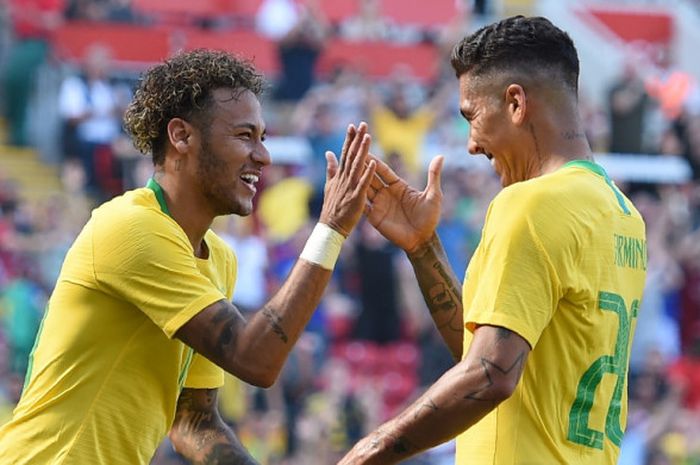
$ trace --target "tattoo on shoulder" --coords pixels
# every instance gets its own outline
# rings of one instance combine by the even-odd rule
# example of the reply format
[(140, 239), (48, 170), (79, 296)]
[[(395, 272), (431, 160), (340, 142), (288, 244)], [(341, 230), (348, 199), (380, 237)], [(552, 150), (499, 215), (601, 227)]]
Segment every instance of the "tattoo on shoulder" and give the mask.
[(265, 306), (262, 311), (263, 314), (269, 322), (275, 334), (277, 334), (284, 343), (288, 343), (288, 337), (281, 325), (282, 319), (272, 308)]

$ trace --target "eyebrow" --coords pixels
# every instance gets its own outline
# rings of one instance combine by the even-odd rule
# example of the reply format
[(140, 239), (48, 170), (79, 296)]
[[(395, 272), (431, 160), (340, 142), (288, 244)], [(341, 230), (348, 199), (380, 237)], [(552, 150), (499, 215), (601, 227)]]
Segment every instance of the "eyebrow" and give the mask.
[[(241, 123), (239, 124), (234, 125), (230, 128), (233, 130), (242, 129), (248, 129), (254, 132), (258, 132), (259, 128), (258, 126), (252, 123)], [(266, 128), (262, 128), (261, 135), (266, 135), (267, 131), (266, 132)]]

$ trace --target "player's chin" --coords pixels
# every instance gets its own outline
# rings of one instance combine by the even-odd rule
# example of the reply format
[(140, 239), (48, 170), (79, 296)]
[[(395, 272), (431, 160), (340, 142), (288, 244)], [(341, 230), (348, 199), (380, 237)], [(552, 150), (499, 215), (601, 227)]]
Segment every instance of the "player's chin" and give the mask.
[(252, 197), (249, 199), (243, 199), (239, 198), (232, 201), (228, 210), (227, 214), (234, 214), (240, 216), (247, 216), (252, 213), (253, 209)]

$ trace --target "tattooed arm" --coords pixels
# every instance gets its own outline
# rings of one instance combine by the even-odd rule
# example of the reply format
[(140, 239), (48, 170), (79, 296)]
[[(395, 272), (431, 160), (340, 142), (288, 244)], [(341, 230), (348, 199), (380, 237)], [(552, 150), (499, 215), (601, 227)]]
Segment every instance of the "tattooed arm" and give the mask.
[(388, 465), (393, 464), (450, 439), (472, 426), (512, 394), (519, 381), (525, 363), (530, 351), (528, 343), (519, 335), (504, 328), (489, 326), (480, 326), (475, 331), (472, 343), (465, 359), (446, 373), (422, 396), (412, 405), (394, 419), (387, 422), (357, 444), (338, 465)]
[(226, 371), (248, 383), (266, 388), (274, 383), (288, 355), (313, 313), (329, 280), (331, 272), (313, 264), (300, 260), (296, 264), (287, 280), (266, 305), (246, 321), (236, 307), (223, 299), (201, 311), (176, 332), (177, 337)]
[[(179, 329), (175, 336), (230, 373), (251, 384), (268, 387), (275, 381), (289, 353), (318, 305), (332, 272), (307, 260), (299, 259), (295, 265), (286, 281), (268, 303), (247, 322), (233, 305), (223, 300), (215, 303), (202, 310)], [(326, 153), (328, 164), (324, 200), (319, 220), (346, 237), (359, 220), (366, 203), (367, 193), (374, 171), (375, 161), (367, 161), (370, 142), (366, 123), (361, 123), (357, 130), (350, 126), (344, 143), (340, 166), (332, 153)]]
[(220, 418), (216, 405), (217, 389), (194, 389), (184, 388), (178, 400), (176, 415), (169, 436), (176, 451), (194, 465), (258, 465), (258, 462), (253, 459), (242, 446), (232, 431)]
[(416, 251), (407, 254), (412, 265), (425, 301), (428, 306), (432, 319), (451, 352), (455, 360), (460, 360), (462, 356), (464, 330), (461, 287), (449, 264), (441, 243), (437, 235), (433, 234), (429, 242)]
[(463, 335), (461, 287), (450, 266), (435, 230), (440, 218), (442, 195), (440, 184), (440, 179), (443, 162), (443, 157), (436, 157), (429, 166), (427, 185), (423, 191), (419, 191), (409, 185), (381, 160), (375, 159), (377, 166), (368, 194), (369, 206), (367, 213), (368, 220), (381, 234), (405, 251), (412, 265), (425, 300), (434, 321), (455, 359), (460, 361), (462, 353)]

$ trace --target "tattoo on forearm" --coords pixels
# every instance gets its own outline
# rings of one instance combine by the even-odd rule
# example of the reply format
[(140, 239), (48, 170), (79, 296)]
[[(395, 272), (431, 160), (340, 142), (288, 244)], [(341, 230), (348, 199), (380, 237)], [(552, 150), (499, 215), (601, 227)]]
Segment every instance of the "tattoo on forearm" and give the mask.
[(417, 449), (405, 436), (399, 436), (397, 437), (378, 429), (374, 434), (370, 441), (370, 447), (374, 449), (383, 449), (382, 444), (387, 444), (389, 449), (395, 454), (402, 456), (404, 456), (411, 453)]
[(262, 311), (263, 314), (270, 323), (275, 334), (277, 334), (284, 343), (288, 343), (288, 337), (281, 325), (282, 318), (272, 309), (268, 307), (264, 307)]
[(405, 436), (401, 436), (394, 440), (392, 447), (392, 451), (396, 454), (403, 455), (409, 452), (415, 448), (412, 445)]
[(414, 420), (418, 419), (418, 418), (420, 414), (423, 410), (428, 410), (432, 412), (439, 410), (438, 406), (435, 403), (432, 399), (428, 398), (427, 401), (418, 406), (414, 414)]
[[(504, 368), (493, 362), (483, 357), (479, 360), (482, 367), (485, 378), (484, 385), (478, 389), (465, 395), (464, 399), (479, 401), (495, 402), (499, 399), (492, 398), (488, 396), (488, 391), (490, 387), (497, 383), (500, 379), (519, 376), (522, 369), (525, 357), (525, 353), (523, 350), (510, 367)], [(511, 373), (515, 370), (515, 373)]]
[(431, 315), (435, 317), (438, 312), (442, 313), (440, 318), (440, 322), (435, 321), (438, 329), (448, 328), (457, 331), (462, 331), (462, 321), (455, 322), (454, 320), (458, 312), (461, 296), (440, 260), (433, 263), (432, 268), (438, 275), (440, 280), (428, 288), (427, 293), (427, 299)]

